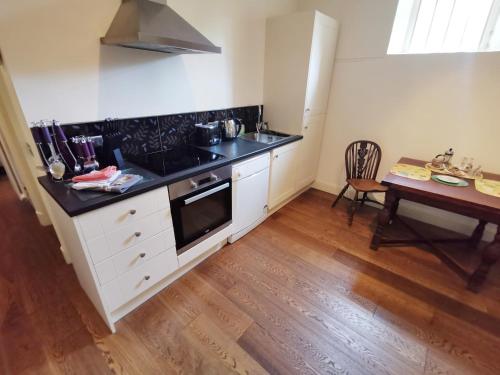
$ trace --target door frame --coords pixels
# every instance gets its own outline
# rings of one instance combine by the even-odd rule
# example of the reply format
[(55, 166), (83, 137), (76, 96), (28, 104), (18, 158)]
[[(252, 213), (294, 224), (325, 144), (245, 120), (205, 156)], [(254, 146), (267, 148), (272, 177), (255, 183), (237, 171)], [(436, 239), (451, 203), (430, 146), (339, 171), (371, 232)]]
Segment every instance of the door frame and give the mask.
[(43, 166), (30, 130), (27, 124), (2, 54), (0, 49), (0, 139), (13, 176), (19, 184), (21, 193), (20, 198), (29, 200), (33, 207), (41, 225), (50, 225), (51, 221), (48, 214), (40, 186), (37, 180), (38, 176), (44, 174), (38, 167)]
[[(2, 126), (0, 126), (0, 161), (1, 165), (5, 172), (13, 189), (21, 201), (27, 198), (23, 188), (24, 186), (21, 179), (17, 173), (16, 168), (10, 156), (11, 154), (6, 143), (2, 134)], [(0, 124), (4, 121), (0, 112)]]

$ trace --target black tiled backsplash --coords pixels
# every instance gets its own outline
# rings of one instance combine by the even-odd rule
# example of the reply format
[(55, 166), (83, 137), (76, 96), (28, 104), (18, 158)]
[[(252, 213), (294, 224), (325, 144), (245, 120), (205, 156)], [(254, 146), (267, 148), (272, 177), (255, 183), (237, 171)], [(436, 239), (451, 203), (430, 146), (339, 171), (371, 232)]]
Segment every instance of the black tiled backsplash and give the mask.
[(100, 135), (108, 132), (112, 133), (118, 131), (120, 139), (120, 147), (124, 156), (131, 155), (138, 155), (161, 150), (163, 147), (171, 145), (188, 144), (192, 142), (196, 123), (223, 120), (232, 116), (241, 119), (245, 127), (246, 132), (256, 131), (256, 124), (258, 120), (259, 106), (253, 106), (241, 107), (218, 110), (136, 118), (114, 120), (111, 126), (103, 121), (89, 123), (69, 124), (64, 124), (64, 130), (68, 138), (77, 135)]
[(159, 116), (159, 128), (162, 146), (185, 144), (190, 143), (194, 133), (194, 124), (197, 123), (196, 117), (196, 113), (188, 113), (182, 114)]
[(225, 110), (217, 110), (213, 111), (196, 112), (196, 117), (197, 123), (204, 123), (223, 120), (227, 118), (226, 115), (227, 111)]
[(123, 136), (121, 139), (120, 149), (124, 155), (138, 155), (157, 151), (161, 149), (161, 141), (159, 129), (159, 122), (157, 117), (146, 117), (148, 118), (132, 119), (125, 119), (118, 121), (119, 129)]

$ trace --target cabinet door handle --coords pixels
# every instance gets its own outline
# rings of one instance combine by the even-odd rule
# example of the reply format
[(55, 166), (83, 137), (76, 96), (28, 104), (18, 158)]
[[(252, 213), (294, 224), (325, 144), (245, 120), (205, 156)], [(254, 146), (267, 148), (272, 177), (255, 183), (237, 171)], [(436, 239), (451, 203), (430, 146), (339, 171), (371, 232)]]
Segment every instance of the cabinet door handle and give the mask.
[(134, 235), (136, 237), (140, 237), (142, 233), (140, 232), (135, 232)]
[(274, 158), (275, 159), (277, 159), (279, 155), (275, 155)]
[(139, 254), (140, 258), (144, 258), (146, 255), (146, 253), (142, 252), (144, 253), (141, 253)]
[(131, 209), (129, 212), (130, 215), (135, 215), (136, 214), (136, 210), (135, 209)]
[(150, 276), (148, 275), (147, 274), (144, 278), (146, 281), (150, 279)]
[(310, 127), (307, 125), (303, 127), (305, 128), (303, 129), (307, 129), (306, 130)]
[(306, 108), (305, 111), (306, 112), (310, 112), (310, 108)]

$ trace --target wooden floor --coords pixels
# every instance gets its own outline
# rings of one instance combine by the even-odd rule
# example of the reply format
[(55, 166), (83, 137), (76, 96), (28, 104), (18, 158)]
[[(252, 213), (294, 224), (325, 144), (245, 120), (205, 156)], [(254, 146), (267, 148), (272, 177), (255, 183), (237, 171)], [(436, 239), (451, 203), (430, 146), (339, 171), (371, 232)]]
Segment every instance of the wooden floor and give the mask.
[[(335, 373), (370, 374), (500, 374), (500, 279), (498, 266), (480, 294), (475, 295), (465, 290), (463, 283), (436, 259), (425, 251), (414, 248), (392, 248), (373, 253), (368, 247), (377, 210), (364, 207), (350, 229), (346, 224), (346, 203), (342, 202), (336, 210), (329, 209), (333, 196), (312, 189), (273, 215), (262, 225), (235, 244), (226, 247), (118, 323), (118, 334), (111, 335), (80, 288), (71, 267), (64, 264), (53, 230), (40, 227), (29, 205), (19, 202), (3, 177), (0, 185), (0, 374), (120, 374), (227, 374), (237, 373), (312, 374)], [(463, 262), (472, 264), (477, 261), (477, 254), (465, 256), (458, 252)]]

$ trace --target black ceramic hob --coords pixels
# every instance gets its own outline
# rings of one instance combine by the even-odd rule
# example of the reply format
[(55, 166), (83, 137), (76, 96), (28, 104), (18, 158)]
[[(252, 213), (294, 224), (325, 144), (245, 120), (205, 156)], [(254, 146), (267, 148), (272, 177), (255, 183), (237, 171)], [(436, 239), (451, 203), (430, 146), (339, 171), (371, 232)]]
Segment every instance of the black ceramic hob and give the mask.
[(179, 146), (169, 146), (163, 150), (134, 157), (128, 159), (136, 164), (161, 176), (165, 176), (191, 168), (199, 166), (223, 159), (224, 156), (188, 145), (181, 145)]

